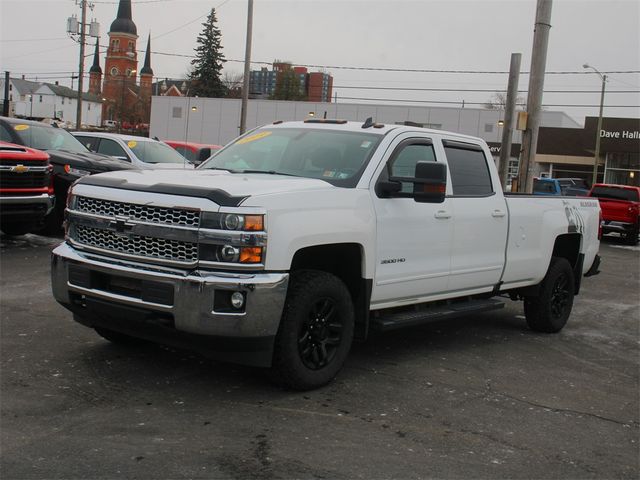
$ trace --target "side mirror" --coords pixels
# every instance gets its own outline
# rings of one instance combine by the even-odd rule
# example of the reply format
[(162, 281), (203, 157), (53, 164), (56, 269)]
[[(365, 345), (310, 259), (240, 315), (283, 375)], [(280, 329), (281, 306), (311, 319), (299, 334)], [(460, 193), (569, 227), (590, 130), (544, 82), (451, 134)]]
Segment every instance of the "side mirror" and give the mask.
[(417, 162), (415, 169), (415, 178), (414, 182), (413, 196), (416, 202), (427, 203), (440, 203), (444, 202), (446, 192), (447, 172), (445, 164), (436, 162)]

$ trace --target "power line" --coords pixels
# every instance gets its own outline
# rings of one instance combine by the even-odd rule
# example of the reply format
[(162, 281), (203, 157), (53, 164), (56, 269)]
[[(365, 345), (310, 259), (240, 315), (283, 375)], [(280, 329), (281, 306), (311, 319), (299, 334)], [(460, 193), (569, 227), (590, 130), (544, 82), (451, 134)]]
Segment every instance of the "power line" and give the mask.
[[(371, 101), (386, 102), (421, 103), (444, 104), (454, 104), (459, 105), (463, 103), (462, 101), (442, 101), (420, 100), (399, 99), (379, 98), (351, 97), (338, 97), (342, 100), (356, 100)], [(542, 107), (561, 107), (584, 108), (590, 108), (599, 107), (599, 105), (577, 104), (543, 104)], [(607, 108), (640, 108), (640, 105), (607, 105)], [(474, 102), (464, 101), (464, 105), (485, 105), (487, 102)], [(518, 105), (522, 106), (526, 105), (523, 103), (518, 103)]]

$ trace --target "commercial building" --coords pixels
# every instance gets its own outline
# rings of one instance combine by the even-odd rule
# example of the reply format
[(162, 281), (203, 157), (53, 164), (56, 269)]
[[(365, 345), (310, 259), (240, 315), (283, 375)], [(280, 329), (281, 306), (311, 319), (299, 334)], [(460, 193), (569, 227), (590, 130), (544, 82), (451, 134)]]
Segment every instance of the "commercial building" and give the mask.
[(270, 70), (266, 67), (256, 70), (250, 72), (249, 88), (251, 98), (256, 99), (269, 99), (276, 94), (277, 89), (286, 78), (285, 74), (291, 70), (296, 77), (299, 85), (298, 89), (297, 96), (311, 102), (331, 102), (332, 95), (333, 77), (327, 73), (321, 72), (313, 72), (309, 73), (307, 67), (293, 66), (292, 64), (284, 62), (275, 62)]

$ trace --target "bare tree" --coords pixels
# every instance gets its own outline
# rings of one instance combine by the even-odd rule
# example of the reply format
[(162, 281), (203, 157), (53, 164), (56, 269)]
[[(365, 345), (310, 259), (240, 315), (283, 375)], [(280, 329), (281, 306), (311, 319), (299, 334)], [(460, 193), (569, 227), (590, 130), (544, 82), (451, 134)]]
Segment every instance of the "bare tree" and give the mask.
[[(503, 92), (495, 92), (485, 104), (484, 103), (484, 108), (492, 110), (504, 110), (506, 105), (507, 95)], [(516, 96), (516, 107), (524, 105), (525, 101), (524, 97)]]
[(241, 98), (244, 76), (242, 72), (228, 71), (225, 70), (223, 74), (222, 81), (223, 85), (227, 88), (227, 98)]

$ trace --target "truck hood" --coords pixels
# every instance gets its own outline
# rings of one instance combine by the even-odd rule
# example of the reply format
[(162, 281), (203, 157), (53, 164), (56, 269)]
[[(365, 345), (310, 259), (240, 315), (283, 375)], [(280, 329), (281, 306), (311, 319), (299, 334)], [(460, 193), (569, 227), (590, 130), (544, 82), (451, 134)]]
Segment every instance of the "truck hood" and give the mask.
[(270, 174), (235, 173), (219, 170), (130, 170), (131, 171), (111, 172), (93, 176), (84, 177), (79, 183), (83, 184), (137, 191), (151, 192), (208, 198), (223, 206), (237, 206), (248, 197), (286, 192), (296, 192), (316, 190), (329, 190), (337, 188), (322, 180)]
[(92, 173), (97, 173), (108, 172), (118, 170), (125, 170), (136, 169), (130, 163), (105, 155), (89, 152), (78, 153), (65, 150), (47, 150), (50, 157), (50, 162), (55, 166), (63, 166), (67, 164), (74, 168), (88, 171)]

